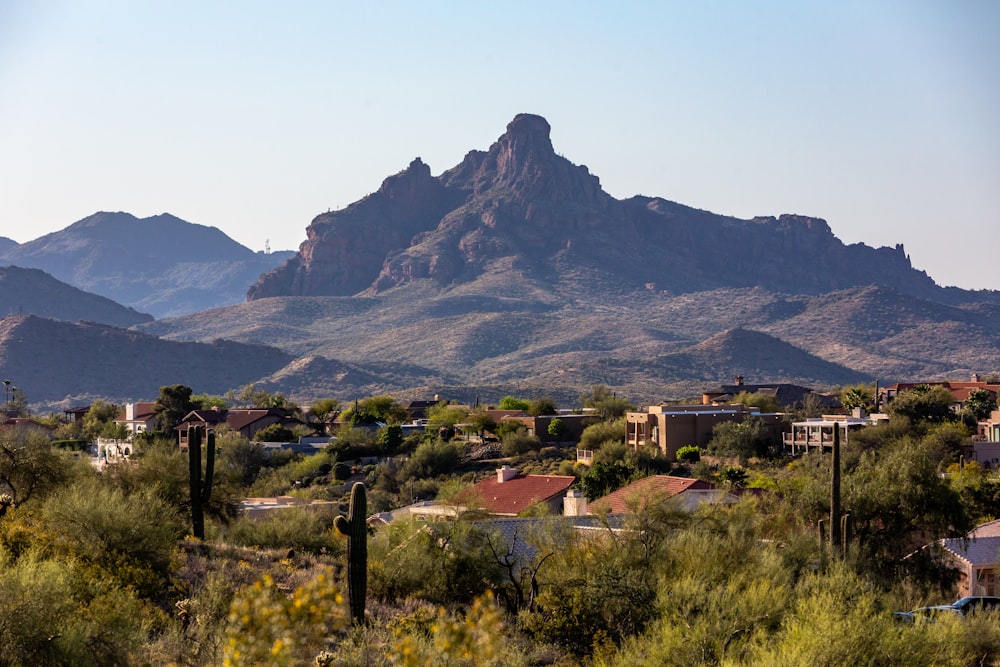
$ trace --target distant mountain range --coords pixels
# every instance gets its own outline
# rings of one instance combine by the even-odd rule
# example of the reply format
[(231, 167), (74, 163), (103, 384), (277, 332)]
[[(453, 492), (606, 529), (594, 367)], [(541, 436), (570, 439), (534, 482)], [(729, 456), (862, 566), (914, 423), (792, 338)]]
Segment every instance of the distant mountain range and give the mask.
[(127, 213), (99, 212), (78, 221), (66, 228), (23, 244), (0, 242), (0, 264), (40, 269), (63, 282), (159, 317), (175, 316), (244, 301), (247, 290), (261, 273), (277, 266), (294, 254), (290, 251), (256, 253), (237, 243), (216, 228), (193, 224), (167, 214), (140, 219)]
[[(210, 384), (251, 383), (305, 402), (325, 395), (344, 399), (384, 392), (416, 398), (435, 394), (467, 400), (495, 400), (504, 394), (549, 395), (573, 404), (581, 389), (599, 382), (638, 402), (687, 397), (741, 374), (751, 383), (786, 381), (818, 387), (857, 382), (957, 378), (1000, 372), (1000, 292), (943, 288), (912, 266), (903, 249), (843, 244), (822, 219), (793, 215), (739, 220), (653, 197), (611, 198), (590, 172), (555, 153), (544, 118), (520, 114), (488, 151), (471, 151), (460, 164), (435, 177), (419, 158), (365, 199), (313, 219), (299, 252), (282, 256), (220, 252), (229, 240), (166, 215), (140, 222), (126, 214), (96, 214), (60, 232), (2, 253), (4, 257), (63, 259), (62, 281), (106, 295), (113, 287), (129, 294), (126, 304), (169, 303), (177, 318), (146, 308), (160, 319), (131, 324), (133, 331), (94, 335), (94, 326), (20, 319), (16, 331), (30, 324), (38, 346), (13, 353), (13, 338), (0, 338), (0, 374), (17, 355), (43, 355), (49, 337), (53, 346), (76, 337), (75, 351), (97, 364), (116, 353), (137, 364), (118, 373), (145, 374), (141, 361), (151, 341), (221, 345), (223, 339), (257, 347), (232, 349), (238, 374), (216, 370)], [(79, 368), (83, 380), (42, 373), (50, 381), (25, 389), (32, 400), (69, 402), (80, 396), (130, 396), (106, 373), (99, 382)], [(180, 242), (168, 231), (140, 234), (150, 245), (142, 262), (111, 261), (123, 248), (108, 248), (148, 221), (149, 229), (198, 231)], [(165, 377), (206, 392), (209, 381), (179, 358), (169, 373), (170, 358), (202, 354), (183, 348), (156, 350)], [(190, 311), (171, 299), (221, 276), (230, 288), (213, 287), (220, 306)], [(249, 278), (251, 258), (267, 264)], [(234, 298), (240, 279), (249, 298)], [(23, 312), (43, 314), (26, 303)], [(246, 356), (267, 361), (254, 366)], [(113, 349), (99, 343), (114, 338)]]

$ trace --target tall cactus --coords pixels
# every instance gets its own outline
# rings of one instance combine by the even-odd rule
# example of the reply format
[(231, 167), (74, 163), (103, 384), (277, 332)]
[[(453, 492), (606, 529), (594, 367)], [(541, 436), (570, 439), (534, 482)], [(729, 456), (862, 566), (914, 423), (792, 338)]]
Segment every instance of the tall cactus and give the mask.
[(215, 433), (211, 431), (207, 432), (206, 458), (204, 476), (202, 478), (202, 427), (190, 427), (188, 433), (188, 447), (190, 480), (189, 478), (192, 522), (192, 532), (195, 537), (203, 540), (205, 536), (204, 517), (204, 510), (210, 499), (214, 477), (214, 472), (216, 441)]
[(840, 430), (839, 425), (835, 423), (833, 435), (832, 467), (830, 513), (830, 542), (832, 550), (836, 551), (842, 548), (841, 517), (841, 482), (840, 459)]
[(356, 482), (352, 488), (348, 517), (337, 516), (334, 525), (337, 531), (348, 538), (347, 548), (349, 605), (353, 621), (357, 624), (364, 623), (365, 613), (367, 581), (367, 526), (366, 522), (367, 506), (366, 488), (362, 482)]

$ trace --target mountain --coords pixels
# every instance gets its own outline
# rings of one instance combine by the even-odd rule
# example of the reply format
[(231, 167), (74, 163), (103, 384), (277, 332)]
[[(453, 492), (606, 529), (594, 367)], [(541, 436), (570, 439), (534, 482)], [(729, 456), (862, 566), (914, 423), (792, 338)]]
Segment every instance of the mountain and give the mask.
[(9, 238), (0, 236), (0, 255), (7, 252), (18, 246), (17, 242)]
[(193, 224), (167, 214), (140, 219), (130, 214), (100, 212), (78, 221), (63, 230), (51, 233), (27, 243), (0, 249), (0, 263), (40, 269), (66, 283), (160, 317), (184, 314), (243, 301), (248, 287), (256, 281), (259, 275), (286, 260), (292, 252), (256, 253), (235, 242), (216, 228)]
[(263, 275), (247, 294), (250, 300), (275, 296), (340, 296), (381, 294), (409, 283), (427, 280), (439, 289), (472, 284), (517, 295), (531, 288), (567, 293), (586, 288), (593, 297), (609, 298), (648, 286), (674, 294), (700, 292), (727, 287), (759, 287), (778, 292), (814, 294), (872, 284), (894, 288), (904, 294), (942, 299), (946, 293), (923, 272), (913, 269), (902, 246), (875, 249), (862, 244), (844, 245), (824, 220), (794, 214), (745, 220), (708, 213), (659, 198), (639, 196), (620, 201), (602, 191), (598, 177), (554, 152), (546, 119), (521, 113), (507, 127), (507, 131), (486, 151), (470, 151), (461, 163), (436, 177), (418, 157), (403, 171), (385, 180), (379, 190), (347, 208), (319, 215), (308, 225), (306, 242), (286, 264)]
[(57, 280), (41, 270), (9, 266), (0, 268), (0, 314), (33, 314), (41, 317), (71, 321), (84, 320), (121, 327), (128, 327), (153, 320), (152, 316), (121, 305), (107, 298), (85, 292)]
[[(545, 119), (519, 114), (487, 151), (470, 151), (458, 165), (437, 176), (418, 158), (369, 196), (342, 209), (317, 216), (306, 229), (307, 239), (287, 261), (260, 274), (244, 301), (135, 325), (130, 333), (157, 344), (262, 345), (270, 362), (221, 381), (187, 365), (187, 348), (162, 348), (160, 384), (182, 382), (200, 392), (223, 383), (234, 387), (251, 382), (304, 403), (326, 396), (347, 400), (379, 392), (415, 398), (439, 395), (470, 401), (494, 401), (505, 395), (551, 395), (563, 404), (574, 404), (582, 388), (599, 382), (638, 403), (697, 396), (703, 388), (743, 375), (748, 383), (791, 382), (820, 388), (875, 379), (884, 382), (957, 378), (1000, 372), (1000, 293), (943, 288), (912, 266), (902, 247), (880, 248), (842, 243), (822, 219), (795, 215), (738, 220), (650, 196), (616, 200), (602, 190), (598, 178), (554, 152)], [(91, 327), (72, 330), (51, 325), (37, 332), (35, 357), (65, 348), (64, 330), (83, 337), (79, 352), (90, 364), (115, 366), (118, 343), (103, 346)], [(65, 396), (64, 382), (80, 395), (116, 391), (113, 377), (77, 370), (72, 377), (48, 376), (42, 395)], [(0, 339), (0, 364), (19, 358), (14, 338)], [(192, 267), (170, 265), (181, 281), (194, 282), (198, 257)], [(68, 263), (75, 272), (88, 271), (84, 255)]]
[(28, 315), (7, 317), (0, 321), (0, 364), (4, 378), (13, 381), (32, 404), (79, 403), (98, 397), (118, 402), (155, 399), (161, 386), (179, 383), (193, 387), (198, 392), (222, 394), (274, 373), (293, 361), (293, 357), (273, 348), (227, 341), (203, 343), (165, 341), (143, 333), (90, 322), (71, 323)]

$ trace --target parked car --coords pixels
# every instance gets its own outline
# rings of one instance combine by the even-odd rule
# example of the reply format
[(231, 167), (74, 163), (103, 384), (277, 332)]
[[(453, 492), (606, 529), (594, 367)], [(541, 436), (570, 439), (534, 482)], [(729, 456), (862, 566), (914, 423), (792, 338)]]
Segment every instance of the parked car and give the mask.
[(940, 605), (917, 608), (911, 611), (902, 611), (894, 612), (894, 616), (900, 621), (913, 622), (919, 619), (931, 620), (942, 615), (954, 615), (963, 616), (973, 613), (1000, 611), (1000, 597), (994, 596), (966, 596), (949, 605)]

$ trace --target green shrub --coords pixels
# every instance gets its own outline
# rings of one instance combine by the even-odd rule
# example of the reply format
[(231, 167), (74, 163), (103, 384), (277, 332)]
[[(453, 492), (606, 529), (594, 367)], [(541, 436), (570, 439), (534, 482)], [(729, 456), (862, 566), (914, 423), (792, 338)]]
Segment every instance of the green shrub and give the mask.
[(688, 445), (678, 449), (676, 456), (678, 461), (686, 463), (697, 463), (701, 457), (701, 451), (699, 447), (695, 445)]
[(233, 522), (223, 530), (220, 539), (232, 544), (241, 546), (279, 549), (291, 547), (297, 550), (314, 553), (326, 552), (337, 552), (342, 550), (341, 541), (336, 539), (332, 531), (333, 520), (337, 513), (335, 509), (323, 510), (314, 510), (294, 507), (272, 511), (260, 517), (242, 517)]

